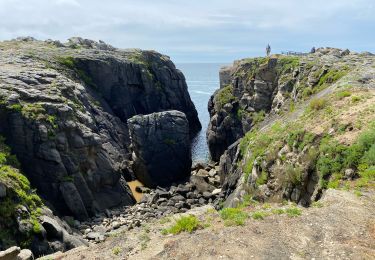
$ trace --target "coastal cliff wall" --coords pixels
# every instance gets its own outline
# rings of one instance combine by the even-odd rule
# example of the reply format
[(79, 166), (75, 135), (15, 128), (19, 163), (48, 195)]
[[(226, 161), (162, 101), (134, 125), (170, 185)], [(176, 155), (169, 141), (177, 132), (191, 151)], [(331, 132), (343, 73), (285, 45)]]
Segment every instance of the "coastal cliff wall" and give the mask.
[(126, 182), (135, 178), (132, 168), (129, 134), (126, 120), (137, 114), (146, 114), (174, 109), (185, 113), (189, 123), (191, 137), (201, 128), (195, 108), (188, 93), (184, 76), (174, 65), (168, 57), (153, 51), (131, 50), (122, 50), (116, 49), (102, 42), (96, 42), (79, 38), (71, 38), (65, 45), (55, 41), (38, 41), (27, 38), (0, 43), (0, 133), (19, 160), (23, 171), (39, 194), (60, 214), (73, 215), (78, 219), (84, 219), (107, 208), (120, 205), (132, 205), (135, 201)]

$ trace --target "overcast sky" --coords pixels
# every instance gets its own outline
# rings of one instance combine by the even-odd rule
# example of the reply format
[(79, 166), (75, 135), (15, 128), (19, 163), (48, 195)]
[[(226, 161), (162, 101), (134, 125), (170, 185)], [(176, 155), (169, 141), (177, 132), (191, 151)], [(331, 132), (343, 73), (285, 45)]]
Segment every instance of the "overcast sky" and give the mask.
[(57, 39), (63, 41), (73, 36), (79, 36), (96, 40), (100, 39), (117, 47), (124, 48), (132, 48), (153, 49), (168, 55), (176, 62), (227, 62), (243, 57), (263, 55), (266, 44), (270, 43), (273, 53), (286, 50), (301, 51), (309, 51), (312, 46), (328, 46), (375, 52), (375, 0), (227, 0), (64, 0), (0, 0), (0, 41), (22, 36), (32, 36), (39, 39)]

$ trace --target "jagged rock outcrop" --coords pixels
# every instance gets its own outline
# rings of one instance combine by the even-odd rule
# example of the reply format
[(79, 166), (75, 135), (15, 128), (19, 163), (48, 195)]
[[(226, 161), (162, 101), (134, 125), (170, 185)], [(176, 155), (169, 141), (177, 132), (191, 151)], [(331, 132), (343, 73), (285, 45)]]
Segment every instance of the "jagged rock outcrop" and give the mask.
[(182, 180), (190, 175), (192, 162), (190, 145), (189, 130), (189, 123), (184, 113), (177, 111), (167, 111), (145, 115), (137, 115), (128, 120), (132, 151), (133, 170), (138, 180), (149, 187), (164, 186), (172, 183), (176, 181)]
[(291, 109), (298, 100), (304, 99), (321, 89), (326, 85), (335, 82), (347, 73), (351, 66), (341, 61), (354, 59), (350, 52), (331, 48), (319, 48), (315, 53), (304, 56), (292, 56), (274, 55), (270, 57), (262, 58), (245, 59), (237, 61), (230, 67), (225, 67), (220, 70), (220, 89), (216, 91), (209, 101), (208, 108), (211, 117), (207, 133), (207, 140), (211, 156), (214, 161), (219, 161), (220, 157), (229, 146), (241, 137), (263, 119), (268, 114), (279, 114)]
[[(307, 206), (321, 197), (323, 191), (328, 187), (336, 187), (346, 180), (358, 177), (360, 171), (350, 157), (360, 141), (356, 138), (341, 137), (341, 135), (353, 135), (351, 131), (360, 132), (367, 127), (356, 128), (353, 124), (357, 119), (366, 125), (373, 120), (373, 115), (369, 111), (370, 101), (360, 105), (352, 100), (361, 100), (357, 96), (364, 95), (371, 100), (373, 96), (373, 86), (375, 79), (372, 75), (375, 61), (372, 55), (354, 53), (349, 51), (330, 48), (319, 48), (315, 53), (300, 57), (275, 55), (269, 58), (259, 59), (248, 59), (235, 62), (234, 66), (221, 69), (223, 84), (211, 99), (209, 106), (211, 117), (208, 135), (211, 155), (215, 159), (220, 158), (219, 171), (226, 199), (224, 205), (230, 207), (238, 205), (247, 195), (259, 201), (281, 201), (285, 199)], [(228, 81), (228, 72), (232, 77)]]
[(125, 181), (135, 178), (130, 166), (131, 156), (128, 148), (130, 144), (127, 123), (127, 119), (135, 115), (175, 109), (186, 113), (191, 136), (201, 128), (195, 108), (189, 96), (184, 76), (167, 57), (153, 51), (129, 50), (116, 49), (102, 42), (97, 43), (79, 38), (71, 39), (67, 44), (51, 41), (42, 42), (27, 38), (12, 41), (0, 42), (0, 134), (6, 137), (6, 141), (21, 163), (23, 171), (41, 196), (49, 202), (52, 208), (62, 215), (73, 215), (78, 219), (84, 219), (107, 208), (123, 204), (130, 205), (135, 202)]

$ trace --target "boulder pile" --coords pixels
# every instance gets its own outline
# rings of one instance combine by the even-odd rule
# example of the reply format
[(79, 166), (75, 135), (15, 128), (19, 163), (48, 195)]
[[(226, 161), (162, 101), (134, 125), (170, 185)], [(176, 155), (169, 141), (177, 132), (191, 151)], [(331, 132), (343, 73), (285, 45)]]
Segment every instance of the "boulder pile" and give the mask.
[(184, 213), (190, 209), (209, 204), (218, 207), (224, 196), (221, 191), (217, 165), (213, 164), (200, 164), (195, 165), (192, 169), (192, 174), (189, 181), (182, 183), (173, 185), (168, 188), (157, 187), (156, 189), (151, 189), (143, 187), (138, 187), (138, 190), (144, 192), (144, 196), (141, 202), (133, 206), (127, 206), (109, 210), (81, 223), (76, 220), (76, 228), (82, 232), (83, 238), (91, 242), (98, 243), (104, 241), (106, 237), (123, 229), (132, 229), (148, 222), (153, 219), (159, 219), (177, 213)]

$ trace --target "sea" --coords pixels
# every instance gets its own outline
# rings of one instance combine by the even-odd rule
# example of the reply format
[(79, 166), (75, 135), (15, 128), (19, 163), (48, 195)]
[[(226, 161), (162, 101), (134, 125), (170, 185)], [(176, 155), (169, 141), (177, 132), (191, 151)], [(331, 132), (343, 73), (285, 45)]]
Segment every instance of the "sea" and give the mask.
[(227, 65), (220, 63), (180, 63), (175, 66), (182, 71), (185, 76), (190, 96), (197, 110), (200, 121), (202, 125), (202, 129), (192, 141), (192, 156), (193, 164), (199, 162), (205, 162), (209, 161), (209, 153), (206, 138), (206, 133), (209, 122), (208, 103), (211, 96), (219, 87), (219, 71), (221, 67)]

